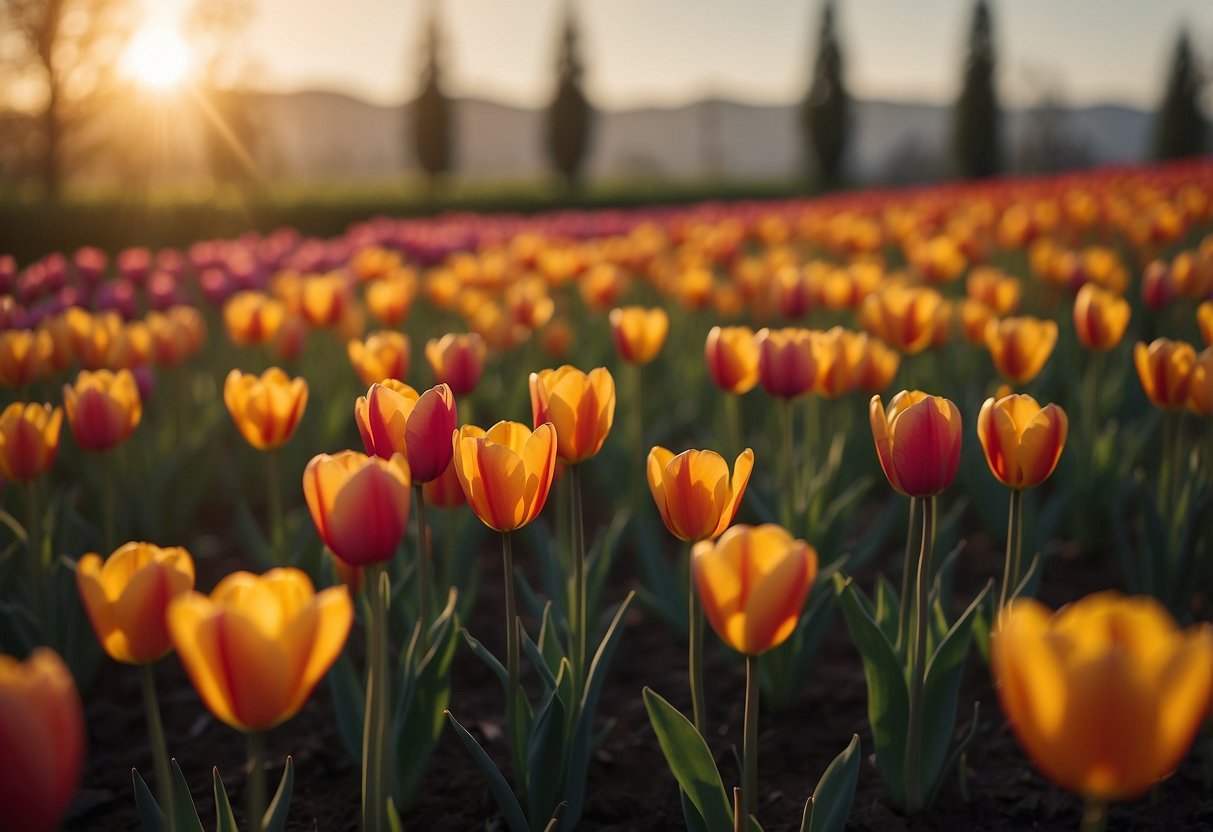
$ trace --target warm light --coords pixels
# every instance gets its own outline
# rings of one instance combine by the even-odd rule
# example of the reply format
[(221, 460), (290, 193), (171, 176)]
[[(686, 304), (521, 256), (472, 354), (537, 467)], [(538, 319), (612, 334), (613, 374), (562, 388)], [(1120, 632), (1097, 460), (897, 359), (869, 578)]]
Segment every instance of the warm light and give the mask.
[(158, 90), (166, 90), (180, 84), (185, 78), (190, 67), (190, 48), (177, 30), (170, 25), (162, 23), (148, 24), (134, 36), (125, 53), (123, 64), (128, 74), (141, 85)]

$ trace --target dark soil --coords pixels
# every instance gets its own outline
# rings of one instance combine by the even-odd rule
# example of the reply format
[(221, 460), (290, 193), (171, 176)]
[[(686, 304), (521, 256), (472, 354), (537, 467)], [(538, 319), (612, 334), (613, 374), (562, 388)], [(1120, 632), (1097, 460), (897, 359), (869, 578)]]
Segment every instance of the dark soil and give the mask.
[[(958, 720), (966, 729), (976, 700), (982, 704), (979, 729), (965, 765), (964, 780), (950, 775), (932, 810), (908, 821), (886, 802), (873, 758), (866, 714), (866, 692), (860, 661), (840, 617), (823, 645), (812, 680), (795, 706), (781, 714), (763, 710), (760, 727), (760, 781), (763, 793), (756, 812), (768, 832), (798, 831), (803, 804), (824, 769), (857, 731), (863, 744), (863, 766), (848, 829), (862, 830), (1074, 830), (1079, 826), (1080, 802), (1044, 780), (1023, 757), (1000, 712), (986, 667), (974, 651), (970, 656)], [(660, 832), (683, 829), (676, 787), (657, 746), (642, 703), (641, 690), (647, 684), (689, 714), (684, 645), (650, 613), (637, 607), (631, 614), (599, 706), (600, 717), (619, 720), (590, 769), (587, 804), (581, 829), (603, 832)], [(151, 765), (135, 670), (108, 662), (88, 697), (89, 753), (80, 791), (69, 813), (68, 830), (138, 830), (129, 771), (136, 765), (151, 784)], [(294, 756), (296, 779), (289, 829), (337, 832), (359, 829), (359, 768), (347, 756), (338, 737), (326, 687), (322, 684), (303, 711), (268, 736), (271, 792), (287, 753)], [(170, 752), (179, 759), (199, 805), (204, 828), (214, 828), (210, 770), (219, 767), (238, 815), (242, 814), (245, 748), (242, 736), (214, 720), (199, 702), (175, 657), (158, 667)], [(482, 778), (459, 742), (448, 730), (434, 753), (419, 802), (405, 817), (407, 829), (437, 832), (493, 828), (496, 809)], [(1201, 763), (1209, 763), (1206, 736), (1179, 771), (1149, 798), (1112, 807), (1109, 829), (1213, 830), (1213, 803), (1202, 779)], [(476, 657), (463, 650), (455, 662), (451, 709), (499, 760), (505, 753), (502, 731), (503, 696), (495, 679)], [(726, 785), (738, 780), (732, 745), (740, 741), (744, 668), (721, 650), (710, 649), (706, 673), (712, 743)], [(1060, 555), (1048, 561), (1045, 601), (1056, 605), (1118, 582), (1113, 564)], [(470, 629), (500, 656), (500, 567), (486, 553), (484, 585)], [(974, 594), (1000, 568), (1001, 554), (980, 535), (972, 537), (957, 574), (957, 602)], [(616, 567), (621, 576), (630, 566), (625, 555)], [(211, 561), (215, 577), (228, 571)], [(613, 591), (622, 598), (623, 582)], [(870, 587), (872, 574), (860, 579)]]

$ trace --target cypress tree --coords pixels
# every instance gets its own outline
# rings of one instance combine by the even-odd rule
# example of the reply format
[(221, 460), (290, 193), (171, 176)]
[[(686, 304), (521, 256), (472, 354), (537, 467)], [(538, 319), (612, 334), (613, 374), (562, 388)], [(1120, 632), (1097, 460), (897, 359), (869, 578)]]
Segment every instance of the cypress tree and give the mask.
[(1165, 92), (1156, 116), (1154, 131), (1154, 156), (1162, 160), (1202, 154), (1207, 149), (1207, 124), (1199, 103), (1203, 80), (1186, 31), (1181, 31), (1175, 47), (1173, 61)]
[(993, 44), (991, 15), (986, 0), (978, 0), (975, 6), (970, 33), (969, 49), (964, 69), (963, 88), (954, 110), (954, 152), (959, 174), (965, 178), (984, 178), (1000, 173), (1002, 166), (1000, 116), (994, 82), (995, 58)]
[(424, 59), (419, 93), (412, 103), (412, 124), (415, 154), (432, 187), (439, 177), (448, 172), (451, 166), (451, 104), (441, 86), (440, 39), (437, 9), (435, 5), (431, 9), (422, 48)]
[(563, 179), (567, 188), (576, 186), (586, 154), (593, 116), (593, 110), (582, 89), (583, 69), (579, 54), (577, 29), (571, 5), (566, 5), (564, 22), (557, 65), (557, 80), (556, 91), (547, 113), (547, 133), (549, 157), (553, 166)]
[(836, 34), (835, 7), (833, 0), (826, 0), (822, 9), (812, 81), (802, 107), (802, 127), (816, 163), (816, 171), (820, 183), (827, 188), (837, 186), (843, 180), (843, 163), (848, 139), (850, 104), (843, 77), (843, 56)]

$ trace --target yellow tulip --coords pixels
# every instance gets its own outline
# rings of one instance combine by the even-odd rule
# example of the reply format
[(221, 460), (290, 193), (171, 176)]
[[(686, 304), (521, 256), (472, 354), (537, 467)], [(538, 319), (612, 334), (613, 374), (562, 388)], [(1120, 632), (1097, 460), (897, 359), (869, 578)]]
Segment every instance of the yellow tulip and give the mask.
[(782, 527), (766, 524), (758, 527), (736, 526), (729, 529), (716, 542), (700, 541), (692, 549), (692, 576), (706, 615), (713, 628), (725, 643), (744, 655), (756, 656), (778, 646), (792, 634), (799, 619), (801, 608), (819, 571), (817, 553), (811, 545), (796, 539)]
[(287, 316), (287, 308), (282, 301), (261, 292), (245, 290), (232, 295), (225, 303), (223, 309), (224, 324), (233, 343), (239, 345), (247, 345), (267, 343), (276, 337)]
[(1213, 346), (1213, 300), (1201, 302), (1197, 309), (1197, 321), (1204, 343), (1208, 346)]
[(79, 445), (86, 450), (106, 450), (126, 440), (140, 423), (142, 414), (142, 403), (136, 381), (130, 370), (124, 369), (115, 373), (108, 370), (80, 371), (75, 385), (64, 385), (64, 409), (74, 437)]
[(1129, 302), (1119, 295), (1101, 288), (1093, 283), (1087, 283), (1078, 291), (1073, 312), (1075, 330), (1079, 340), (1087, 349), (1098, 352), (1110, 350), (1120, 343), (1129, 323), (1131, 312)]
[(1192, 411), (1203, 416), (1213, 416), (1213, 346), (1202, 351), (1197, 357), (1192, 374), (1192, 379), (1189, 397), (1189, 406)]
[(985, 341), (997, 371), (1011, 382), (1021, 384), (1028, 382), (1037, 376), (1050, 356), (1058, 338), (1058, 327), (1056, 321), (1027, 317), (990, 320), (986, 327)]
[(290, 378), (281, 368), (271, 367), (260, 376), (234, 369), (227, 376), (224, 387), (224, 401), (234, 423), (249, 444), (259, 450), (270, 450), (280, 447), (289, 441), (302, 418), (308, 400), (308, 384), (303, 378)]
[(669, 317), (666, 310), (660, 307), (648, 308), (636, 306), (611, 309), (609, 319), (613, 341), (620, 358), (627, 362), (639, 364), (649, 363), (659, 354), (667, 336), (669, 327)]
[(753, 331), (748, 327), (741, 326), (731, 327), (716, 326), (710, 330), (705, 343), (705, 356), (709, 374), (717, 387), (726, 392), (741, 395), (752, 389), (759, 382), (759, 352)]
[(0, 415), (0, 477), (11, 482), (21, 483), (30, 481), (41, 475), (53, 465), (58, 450), (63, 413), (60, 408), (52, 408), (50, 404), (25, 403), (15, 402), (6, 407)]
[(1049, 778), (1065, 788), (1094, 800), (1116, 800), (1139, 796), (1175, 770), (1207, 716), (1213, 682), (1213, 639), (1206, 624), (1181, 631), (1163, 607), (1151, 598), (1126, 598), (1111, 591), (1079, 600), (1055, 613), (1033, 599), (1014, 600), (1001, 616), (991, 643), (991, 664), (1002, 707), (1026, 753)]
[(194, 592), (183, 595), (169, 605), (168, 620), (172, 642), (200, 697), (217, 718), (237, 730), (252, 732), (268, 730), (297, 713), (343, 649), (353, 618), (353, 605), (344, 585), (315, 592), (310, 579), (299, 569), (276, 568), (260, 576), (238, 571), (224, 578), (209, 596)]
[(1160, 337), (1148, 345), (1139, 341), (1134, 350), (1134, 360), (1140, 382), (1147, 396), (1154, 405), (1162, 409), (1181, 409), (1188, 403), (1196, 360), (1196, 350), (1189, 344)]
[(50, 369), (51, 355), (53, 348), (52, 338), (46, 330), (29, 330), (15, 329), (0, 332), (0, 385), (11, 388), (23, 388), (44, 375)]
[(601, 367), (585, 373), (570, 365), (564, 365), (556, 369), (548, 369), (529, 375), (533, 420), (536, 427), (550, 422), (556, 430), (558, 441), (558, 455), (565, 464), (575, 464), (595, 456), (602, 447), (612, 427), (616, 400), (614, 380), (609, 371)]
[(1063, 450), (1068, 433), (1068, 419), (1063, 409), (1053, 403), (1042, 408), (1030, 395), (1014, 394), (997, 399), (988, 398), (980, 411), (977, 422), (978, 436), (991, 472), (1005, 485), (1016, 490), (1038, 485), (1052, 474)]
[(486, 431), (472, 425), (463, 426), (453, 434), (453, 464), (468, 504), (484, 524), (498, 531), (507, 532), (523, 527), (535, 519), (545, 504), (554, 476), (558, 443), (556, 429), (548, 422), (532, 430), (520, 423), (502, 421)]
[(195, 580), (194, 563), (188, 551), (181, 547), (161, 548), (149, 543), (130, 542), (118, 548), (104, 561), (94, 552), (81, 557), (76, 568), (77, 587), (99, 641), (110, 658), (129, 664), (143, 664), (155, 661), (171, 650), (165, 612), (173, 599), (193, 589)]
[(399, 332), (387, 330), (372, 333), (364, 340), (350, 340), (346, 346), (350, 362), (363, 384), (370, 385), (389, 379), (393, 379), (403, 382), (407, 380), (411, 355), (411, 345), (407, 336)]
[(737, 457), (731, 478), (726, 461), (716, 452), (709, 450), (688, 450), (676, 455), (665, 448), (655, 445), (647, 457), (647, 477), (651, 493), (667, 529), (680, 540), (695, 541), (717, 538), (731, 524), (739, 507), (753, 469), (754, 453), (748, 448)]

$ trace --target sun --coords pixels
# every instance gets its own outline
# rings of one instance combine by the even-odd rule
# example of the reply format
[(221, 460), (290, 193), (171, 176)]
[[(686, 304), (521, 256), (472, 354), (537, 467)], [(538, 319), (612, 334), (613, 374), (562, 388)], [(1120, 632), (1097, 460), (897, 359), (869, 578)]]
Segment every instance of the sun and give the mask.
[(128, 75), (139, 84), (153, 90), (164, 91), (179, 86), (186, 78), (191, 67), (191, 55), (190, 48), (176, 28), (169, 24), (156, 22), (147, 24), (133, 37), (124, 54), (122, 63)]

